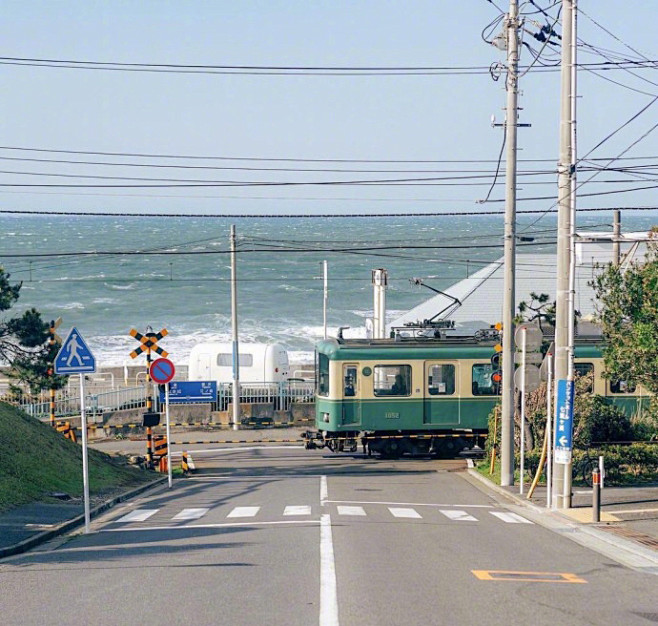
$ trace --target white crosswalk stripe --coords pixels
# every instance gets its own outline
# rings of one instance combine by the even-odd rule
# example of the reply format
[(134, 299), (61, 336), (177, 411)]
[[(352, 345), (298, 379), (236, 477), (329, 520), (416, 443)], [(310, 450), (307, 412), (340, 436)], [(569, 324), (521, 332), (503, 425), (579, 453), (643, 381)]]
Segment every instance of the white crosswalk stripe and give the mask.
[(234, 518), (253, 517), (257, 514), (261, 507), (259, 506), (244, 506), (242, 507), (236, 507), (226, 516), (229, 518)]
[(144, 521), (156, 513), (160, 509), (135, 509), (114, 522), (140, 522)]
[(457, 521), (478, 521), (475, 517), (462, 510), (448, 510), (440, 509), (440, 512), (445, 516), (452, 520)]
[(285, 516), (311, 515), (311, 506), (301, 505), (302, 506), (290, 505), (285, 507), (283, 514)]
[(510, 512), (502, 512), (490, 511), (491, 514), (496, 517), (507, 523), (519, 523), (532, 524), (534, 523), (517, 514)]
[(172, 520), (177, 521), (187, 521), (191, 520), (198, 519), (204, 516), (210, 510), (207, 508), (186, 508), (172, 518)]
[(358, 516), (366, 516), (366, 513), (363, 507), (357, 506), (343, 506), (339, 505), (337, 508), (339, 515)]
[(406, 518), (421, 519), (422, 517), (416, 510), (412, 508), (396, 507), (388, 507), (392, 515), (397, 518)]

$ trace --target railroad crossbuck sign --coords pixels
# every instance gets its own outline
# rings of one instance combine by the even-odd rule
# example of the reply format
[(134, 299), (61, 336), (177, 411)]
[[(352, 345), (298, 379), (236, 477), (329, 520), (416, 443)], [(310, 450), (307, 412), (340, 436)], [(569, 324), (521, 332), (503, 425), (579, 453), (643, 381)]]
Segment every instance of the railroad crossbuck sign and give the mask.
[(141, 342), (141, 345), (130, 354), (131, 358), (136, 358), (140, 353), (153, 351), (162, 356), (163, 357), (167, 357), (168, 353), (157, 345), (157, 341), (158, 341), (168, 334), (167, 328), (163, 328), (159, 333), (148, 333), (144, 335), (132, 328), (129, 334), (137, 340)]
[(95, 359), (78, 330), (73, 326), (67, 338), (62, 345), (55, 359), (54, 366), (56, 373), (65, 375), (72, 374), (76, 374), (91, 373), (96, 371), (96, 364)]

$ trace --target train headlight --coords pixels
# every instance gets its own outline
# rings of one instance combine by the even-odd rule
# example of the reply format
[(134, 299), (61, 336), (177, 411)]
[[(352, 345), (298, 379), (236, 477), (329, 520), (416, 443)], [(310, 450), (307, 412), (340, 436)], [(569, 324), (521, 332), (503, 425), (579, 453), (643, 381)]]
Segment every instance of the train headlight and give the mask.
[(329, 413), (327, 412), (323, 412), (322, 415), (322, 421), (326, 423), (329, 423), (330, 419)]

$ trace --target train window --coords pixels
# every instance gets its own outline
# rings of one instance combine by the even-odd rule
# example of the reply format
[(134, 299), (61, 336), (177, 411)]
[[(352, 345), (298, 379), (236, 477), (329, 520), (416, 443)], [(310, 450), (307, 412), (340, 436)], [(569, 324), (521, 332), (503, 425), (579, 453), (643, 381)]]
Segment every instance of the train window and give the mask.
[(610, 380), (610, 389), (611, 393), (620, 393), (618, 394), (627, 393), (634, 393), (636, 389), (636, 385), (631, 384), (624, 380)]
[(409, 396), (411, 387), (411, 366), (407, 365), (390, 365), (384, 366), (378, 365), (374, 367), (374, 382), (375, 380), (374, 393), (375, 396)]
[(585, 393), (593, 393), (594, 369), (594, 363), (575, 363), (574, 367), (576, 374), (580, 377), (589, 377), (589, 382), (586, 388), (584, 389)]
[(353, 365), (345, 365), (343, 371), (344, 396), (355, 396), (356, 391), (356, 384), (357, 366)]
[(472, 394), (476, 396), (481, 395), (500, 395), (500, 384), (496, 383), (492, 380), (492, 376), (494, 373), (494, 368), (491, 363), (480, 363), (478, 364), (474, 364), (472, 370)]
[(436, 364), (430, 366), (428, 370), (428, 391), (430, 395), (452, 395), (455, 391), (455, 366), (451, 364)]
[(319, 396), (329, 396), (329, 358), (323, 354), (318, 354), (318, 364), (317, 371), (318, 369), (317, 392)]

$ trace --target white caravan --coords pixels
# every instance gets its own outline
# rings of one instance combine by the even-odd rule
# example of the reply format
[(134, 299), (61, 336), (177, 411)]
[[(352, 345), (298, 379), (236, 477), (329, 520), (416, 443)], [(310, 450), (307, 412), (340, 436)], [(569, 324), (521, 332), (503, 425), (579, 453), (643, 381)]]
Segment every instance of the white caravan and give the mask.
[[(280, 382), (286, 381), (289, 377), (289, 363), (287, 351), (281, 344), (240, 343), (238, 347), (239, 353), (239, 377), (241, 382), (251, 383)], [(216, 381), (220, 383), (232, 382), (233, 374), (233, 364), (232, 343), (209, 342), (195, 345), (190, 352), (188, 377), (190, 381)]]

